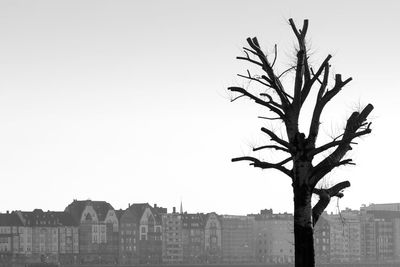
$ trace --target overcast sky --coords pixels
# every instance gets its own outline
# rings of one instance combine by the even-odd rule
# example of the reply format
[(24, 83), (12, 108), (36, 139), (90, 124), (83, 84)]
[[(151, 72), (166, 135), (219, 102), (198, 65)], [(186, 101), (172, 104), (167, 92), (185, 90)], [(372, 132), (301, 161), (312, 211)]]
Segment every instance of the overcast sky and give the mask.
[[(354, 110), (370, 102), (376, 107), (371, 115), (373, 133), (359, 141), (350, 154), (358, 165), (339, 169), (330, 174), (327, 184), (348, 179), (353, 183), (339, 203), (341, 209), (347, 207), (358, 209), (362, 203), (400, 202), (398, 164), (400, 146), (398, 117), (400, 113), (399, 72), (400, 22), (398, 1), (139, 1), (0, 1), (0, 211), (20, 209), (62, 210), (74, 199), (106, 200), (116, 208), (126, 208), (129, 203), (148, 202), (166, 207), (179, 206), (181, 198), (187, 212), (216, 212), (224, 214), (240, 214), (255, 213), (264, 208), (292, 212), (292, 191), (289, 179), (276, 171), (255, 169), (244, 163), (230, 163), (232, 157), (247, 155), (254, 144), (263, 144), (269, 140), (258, 130), (267, 123), (256, 117), (268, 113), (244, 98), (232, 103), (226, 90), (228, 86), (245, 84), (236, 74), (245, 72), (249, 65), (236, 60), (247, 37), (257, 35), (265, 51), (272, 51), (274, 44), (278, 44), (280, 72), (293, 62), (295, 39), (287, 20), (293, 17), (300, 28), (303, 18), (310, 19), (308, 40), (312, 50), (312, 61), (316, 66), (330, 53), (334, 56), (331, 62), (333, 71), (354, 79), (329, 105), (323, 118), (321, 141), (340, 132), (348, 115)], [(264, 155), (269, 160), (280, 160), (280, 154)], [(333, 201), (328, 210), (335, 211), (337, 202)], [(292, 79), (288, 74), (286, 83)]]

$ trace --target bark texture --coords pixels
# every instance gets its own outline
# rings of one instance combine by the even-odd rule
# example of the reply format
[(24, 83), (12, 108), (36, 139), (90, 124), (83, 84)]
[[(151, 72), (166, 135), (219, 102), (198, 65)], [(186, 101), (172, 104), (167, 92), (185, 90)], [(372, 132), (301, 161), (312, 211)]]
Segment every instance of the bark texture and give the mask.
[(313, 225), (312, 226), (311, 215), (312, 211), (311, 204), (311, 189), (306, 185), (302, 185), (304, 186), (294, 187), (294, 230), (295, 252), (295, 266), (315, 266), (314, 252)]
[[(274, 121), (281, 121), (285, 127), (286, 137), (279, 136), (270, 129), (262, 127), (261, 131), (266, 135), (271, 143), (253, 148), (253, 151), (260, 151), (272, 149), (280, 152), (286, 156), (276, 162), (267, 162), (252, 156), (248, 156), (233, 158), (232, 161), (249, 161), (252, 166), (263, 169), (275, 169), (287, 175), (292, 182), (294, 202), (295, 267), (315, 267), (313, 239), (313, 227), (329, 203), (332, 197), (343, 197), (342, 190), (351, 184), (347, 181), (339, 183), (330, 188), (316, 188), (319, 181), (335, 168), (343, 165), (354, 164), (351, 159), (344, 157), (354, 144), (354, 139), (370, 133), (371, 129), (367, 119), (374, 107), (370, 104), (360, 111), (353, 112), (347, 120), (345, 130), (330, 142), (317, 146), (317, 141), (322, 113), (325, 107), (353, 78), (348, 78), (343, 80), (341, 74), (336, 74), (332, 84), (329, 80), (331, 55), (327, 56), (318, 68), (314, 68), (309, 65), (307, 50), (306, 36), (308, 28), (308, 20), (304, 20), (302, 28), (298, 29), (291, 18), (289, 23), (298, 42), (296, 65), (278, 74), (274, 68), (277, 57), (277, 48), (275, 44), (272, 63), (267, 54), (263, 52), (256, 37), (246, 39), (249, 46), (243, 48), (244, 56), (236, 57), (260, 68), (262, 75), (252, 75), (248, 69), (246, 75), (238, 74), (242, 78), (266, 88), (258, 93), (251, 92), (248, 87), (231, 87), (227, 89), (235, 94), (232, 101), (245, 97), (264, 107), (273, 116), (260, 116), (259, 118)], [(314, 87), (316, 99), (313, 105), (313, 112), (309, 122), (309, 130), (307, 134), (299, 131), (300, 113)], [(280, 79), (289, 72), (293, 72), (294, 76), (293, 88), (289, 89), (284, 88)], [(311, 197), (313, 193), (319, 195), (319, 201), (313, 208), (311, 205)], [(316, 157), (322, 153), (327, 153), (326, 157), (316, 162)]]

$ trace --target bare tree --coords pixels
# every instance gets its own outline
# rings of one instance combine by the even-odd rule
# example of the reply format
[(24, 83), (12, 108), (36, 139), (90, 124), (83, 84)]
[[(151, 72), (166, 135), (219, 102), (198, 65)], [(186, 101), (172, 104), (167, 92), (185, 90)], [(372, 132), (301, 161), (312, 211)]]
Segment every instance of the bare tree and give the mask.
[[(287, 155), (284, 159), (275, 163), (263, 161), (256, 157), (248, 156), (233, 158), (232, 162), (243, 161), (250, 161), (250, 165), (263, 169), (275, 169), (289, 176), (292, 181), (294, 200), (295, 267), (308, 267), (315, 266), (313, 237), (313, 227), (322, 213), (329, 203), (332, 197), (343, 197), (342, 190), (351, 184), (347, 181), (341, 182), (330, 188), (315, 188), (318, 182), (335, 168), (343, 165), (354, 164), (350, 158), (344, 158), (347, 152), (352, 149), (355, 138), (371, 133), (370, 123), (366, 122), (368, 116), (374, 108), (370, 103), (359, 112), (353, 112), (347, 120), (343, 133), (329, 142), (317, 147), (316, 142), (319, 132), (321, 115), (328, 102), (338, 94), (353, 78), (343, 80), (341, 74), (336, 74), (331, 86), (329, 80), (331, 55), (327, 56), (318, 68), (314, 69), (310, 66), (306, 40), (306, 35), (308, 28), (308, 20), (304, 20), (302, 29), (298, 29), (293, 20), (289, 18), (289, 23), (298, 41), (296, 65), (280, 74), (276, 73), (274, 66), (277, 58), (277, 49), (276, 44), (272, 62), (262, 50), (256, 37), (247, 39), (248, 47), (244, 47), (244, 56), (237, 57), (237, 59), (246, 61), (262, 69), (263, 74), (255, 76), (248, 70), (246, 75), (238, 75), (265, 88), (261, 93), (253, 93), (249, 90), (242, 87), (231, 87), (227, 88), (235, 95), (232, 102), (244, 96), (264, 107), (270, 112), (275, 114), (271, 117), (260, 117), (269, 120), (279, 120), (284, 124), (287, 137), (280, 137), (270, 129), (262, 127), (261, 131), (267, 135), (272, 143), (254, 148), (253, 151), (268, 149), (278, 150)], [(314, 87), (316, 96), (307, 136), (299, 130), (299, 116), (306, 100)], [(293, 90), (286, 90), (281, 82), (282, 75), (292, 70), (295, 76)], [(320, 197), (318, 203), (312, 208), (311, 197), (314, 192)], [(322, 151), (330, 154), (315, 164), (317, 154), (321, 155)]]

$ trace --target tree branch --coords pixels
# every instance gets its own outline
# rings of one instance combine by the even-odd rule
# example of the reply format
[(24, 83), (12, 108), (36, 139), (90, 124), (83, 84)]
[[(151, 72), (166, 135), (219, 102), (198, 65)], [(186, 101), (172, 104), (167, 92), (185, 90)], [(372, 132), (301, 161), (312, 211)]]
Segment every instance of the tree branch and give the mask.
[(286, 73), (296, 68), (294, 65), (293, 67), (291, 67), (282, 72), (278, 77), (279, 78), (280, 78)]
[(323, 110), (326, 105), (333, 97), (337, 95), (340, 91), (347, 83), (351, 81), (351, 78), (349, 78), (343, 82), (339, 73), (335, 77), (335, 84), (333, 88), (329, 91), (325, 91), (328, 81), (329, 69), (329, 65), (328, 63), (329, 57), (325, 60), (326, 62), (324, 68), (324, 78), (318, 93), (313, 113), (309, 131), (308, 142), (311, 146), (315, 147), (316, 140), (318, 135), (320, 123), (320, 118)]
[(272, 120), (281, 120), (281, 118), (277, 117), (274, 118), (272, 117), (259, 116), (257, 117), (261, 119)]
[(253, 151), (256, 151), (269, 148), (277, 150), (280, 150), (285, 152), (290, 153), (288, 149), (287, 148), (275, 145), (264, 145), (266, 146), (255, 147), (254, 146)]
[(361, 131), (355, 133), (348, 137), (348, 138), (330, 142), (326, 144), (314, 149), (306, 154), (310, 157), (312, 157), (326, 150), (331, 148), (342, 144), (349, 143), (349, 145), (352, 141), (354, 139), (363, 135), (365, 135), (371, 133), (371, 130), (369, 124), (368, 127), (365, 129)]
[[(329, 69), (329, 60), (330, 60), (332, 56), (330, 55), (328, 55), (326, 59), (323, 62), (317, 71), (313, 76), (313, 78), (307, 80), (303, 88), (301, 98), (301, 103), (302, 105), (305, 101), (312, 87), (316, 80), (318, 80), (320, 75), (321, 75), (323, 70), (325, 70), (324, 80), (325, 82), (325, 75), (328, 79), (326, 68), (327, 65)], [(326, 79), (325, 86), (326, 88), (327, 83), (327, 79)]]
[(273, 112), (283, 119), (284, 117), (284, 113), (279, 109), (269, 102), (267, 102), (253, 95), (243, 88), (239, 87), (228, 87), (228, 91), (229, 90), (233, 92), (237, 92), (248, 97), (253, 100), (258, 104), (262, 105), (268, 108)]
[(274, 50), (274, 54), (275, 54), (273, 62), (271, 65), (271, 68), (273, 68), (277, 58), (277, 46), (275, 43)]
[[(292, 18), (288, 20), (297, 38), (299, 46), (299, 49), (297, 53), (297, 59), (295, 80), (294, 89), (294, 96), (293, 105), (295, 109), (299, 114), (301, 106), (308, 94), (311, 87), (309, 89), (306, 85), (310, 82), (310, 70), (308, 64), (308, 59), (305, 41), (305, 37), (307, 32), (308, 26), (308, 20), (304, 20), (303, 24), (303, 28), (301, 30), (297, 30), (296, 26)], [(304, 86), (302, 85), (304, 81)]]
[(331, 158), (330, 155), (326, 158), (315, 167), (311, 175), (310, 184), (314, 187), (321, 179), (335, 168), (344, 165), (354, 165), (356, 164), (352, 162), (352, 159), (346, 159), (344, 160)]
[(262, 51), (259, 45), (258, 41), (256, 37), (252, 38), (247, 38), (247, 41), (250, 46), (257, 54), (257, 55), (262, 63), (262, 69), (266, 72), (271, 83), (272, 88), (275, 90), (279, 97), (282, 105), (285, 107), (290, 103), (286, 96), (285, 97), (284, 91), (285, 91), (277, 76), (275, 75), (271, 65), (268, 60), (267, 57)]
[(312, 209), (313, 226), (316, 226), (315, 225), (318, 220), (320, 216), (328, 205), (331, 199), (331, 198), (335, 196), (340, 198), (343, 197), (343, 193), (340, 192), (351, 185), (349, 181), (345, 181), (340, 183), (339, 183), (332, 187), (328, 189), (319, 189), (315, 188), (313, 189), (313, 193), (319, 195), (320, 199), (317, 203)]
[(253, 157), (245, 156), (245, 157), (232, 158), (232, 162), (243, 161), (250, 161), (253, 162), (249, 164), (262, 169), (270, 169), (268, 168), (276, 169), (282, 172), (290, 177), (292, 177), (291, 175), (291, 171), (290, 171), (283, 166), (283, 165), (291, 160), (291, 157), (288, 158), (278, 163), (272, 163), (261, 161), (258, 159)]
[(274, 141), (288, 149), (289, 151), (293, 149), (293, 145), (292, 145), (288, 142), (280, 138), (274, 133), (270, 130), (266, 128), (262, 127), (261, 130), (263, 132), (270, 136), (272, 141)]
[(350, 145), (353, 136), (361, 133), (366, 131), (365, 135), (366, 134), (372, 131), (368, 128), (363, 131), (357, 133), (357, 130), (364, 126), (366, 120), (368, 116), (372, 111), (374, 107), (370, 103), (360, 112), (353, 112), (347, 121), (345, 129), (343, 135), (342, 140), (351, 140), (349, 141), (344, 141), (336, 147), (336, 149), (327, 157), (323, 160), (316, 166), (314, 168), (311, 178), (310, 183), (315, 186), (318, 182), (321, 179), (334, 168), (342, 165), (351, 164), (355, 163), (351, 163), (351, 159), (342, 160), (342, 159), (348, 151), (352, 149)]
[(236, 57), (236, 59), (248, 61), (252, 63), (262, 67), (263, 65), (263, 64), (259, 62), (248, 57), (238, 57), (240, 56)]
[(247, 70), (248, 76), (247, 76), (240, 74), (236, 74), (240, 77), (254, 81), (258, 82), (267, 87), (272, 88), (270, 84), (265, 83), (259, 79), (251, 76), (250, 72), (248, 71), (250, 70)]

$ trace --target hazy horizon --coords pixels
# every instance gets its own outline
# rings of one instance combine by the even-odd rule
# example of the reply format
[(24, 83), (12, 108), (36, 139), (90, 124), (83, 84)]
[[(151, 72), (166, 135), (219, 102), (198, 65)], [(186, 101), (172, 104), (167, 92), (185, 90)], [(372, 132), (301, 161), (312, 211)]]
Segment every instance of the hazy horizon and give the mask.
[[(249, 36), (257, 36), (263, 48), (271, 52), (274, 44), (278, 44), (278, 63), (281, 71), (291, 63), (296, 40), (286, 20), (293, 18), (299, 26), (305, 18), (310, 19), (309, 36), (313, 64), (317, 65), (331, 52), (333, 72), (354, 78), (329, 105), (324, 114), (320, 142), (340, 131), (351, 112), (370, 102), (376, 107), (371, 115), (372, 134), (358, 140), (350, 155), (357, 165), (338, 169), (327, 176), (326, 185), (347, 179), (352, 183), (339, 203), (340, 208), (358, 209), (363, 204), (400, 202), (397, 189), (396, 152), (400, 146), (395, 140), (400, 127), (395, 123), (400, 110), (398, 80), (400, 55), (394, 51), (400, 47), (398, 2), (336, 1), (332, 3), (281, 1), (0, 1), (0, 175), (4, 189), (0, 197), (0, 210), (62, 210), (74, 199), (106, 200), (116, 209), (128, 207), (128, 203), (148, 202), (171, 209), (179, 206), (182, 199), (184, 210), (191, 212), (215, 212), (223, 214), (248, 214), (271, 208), (276, 212), (292, 212), (292, 182), (277, 171), (256, 169), (243, 162), (232, 163), (231, 158), (249, 154), (252, 145), (268, 141), (259, 129), (267, 124), (256, 117), (266, 114), (250, 101), (243, 99), (231, 103), (226, 87), (246, 83), (235, 74), (245, 72), (249, 65), (236, 59)], [(327, 210), (335, 212), (337, 203), (334, 199)], [(274, 160), (276, 153), (264, 157)]]

